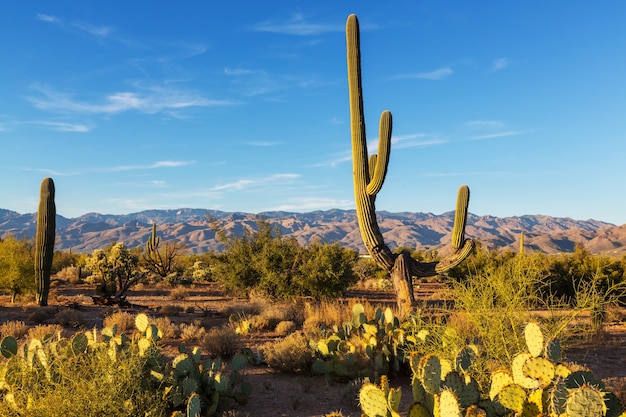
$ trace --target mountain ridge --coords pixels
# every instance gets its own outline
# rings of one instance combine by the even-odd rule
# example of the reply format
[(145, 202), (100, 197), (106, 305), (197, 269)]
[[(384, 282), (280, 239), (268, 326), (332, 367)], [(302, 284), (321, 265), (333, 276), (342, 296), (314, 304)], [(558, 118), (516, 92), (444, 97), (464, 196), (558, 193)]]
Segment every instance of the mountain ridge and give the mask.
[[(57, 233), (56, 250), (72, 250), (82, 253), (89, 253), (114, 241), (121, 241), (130, 247), (143, 246), (151, 232), (151, 224), (156, 223), (162, 241), (177, 241), (183, 243), (190, 252), (197, 253), (223, 249), (210, 224), (210, 219), (229, 235), (241, 235), (247, 229), (256, 230), (258, 219), (262, 219), (279, 229), (282, 235), (296, 238), (303, 245), (315, 239), (356, 249), (361, 253), (365, 253), (358, 228), (356, 212), (352, 210), (333, 209), (300, 213), (284, 211), (275, 211), (256, 213), (234, 212), (193, 208), (149, 210), (117, 215), (91, 212), (72, 219), (57, 214)], [(526, 250), (548, 253), (571, 252), (578, 243), (584, 246), (591, 252), (617, 256), (626, 255), (626, 225), (619, 226), (598, 220), (581, 220), (543, 215), (528, 215), (505, 217), (486, 215), (480, 216), (468, 213), (466, 236), (478, 240), (488, 249), (518, 250), (519, 236), (524, 231)], [(378, 211), (376, 215), (386, 243), (391, 248), (402, 246), (423, 250), (441, 250), (449, 245), (454, 219), (454, 211), (437, 215), (432, 213)], [(22, 214), (0, 208), (0, 236), (34, 237), (36, 229), (37, 213)]]

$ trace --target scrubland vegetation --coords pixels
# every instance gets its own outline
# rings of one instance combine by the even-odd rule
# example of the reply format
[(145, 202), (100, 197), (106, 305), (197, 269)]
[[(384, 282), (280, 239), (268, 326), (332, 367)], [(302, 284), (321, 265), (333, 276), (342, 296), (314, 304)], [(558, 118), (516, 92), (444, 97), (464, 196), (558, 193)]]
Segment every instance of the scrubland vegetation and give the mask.
[[(357, 395), (362, 412), (369, 415), (619, 415), (626, 395), (623, 383), (598, 379), (582, 364), (568, 364), (562, 353), (567, 347), (603, 333), (607, 322), (625, 320), (619, 313), (626, 302), (625, 260), (590, 254), (579, 246), (574, 253), (556, 255), (487, 251), (478, 246), (470, 258), (444, 276), (428, 279), (442, 284), (436, 301), (419, 299), (410, 315), (400, 317), (394, 305), (341, 297), (348, 291), (391, 291), (389, 275), (369, 259), (359, 259), (355, 252), (336, 245), (315, 242), (305, 248), (261, 222), (258, 232), (235, 237), (223, 236), (224, 252), (189, 256), (178, 246), (165, 274), (146, 265), (148, 248), (128, 248), (120, 242), (89, 254), (55, 253), (53, 265), (53, 292), (56, 281), (89, 286), (88, 296), (118, 302), (97, 329), (87, 328), (79, 310), (40, 307), (25, 321), (6, 321), (1, 325), (0, 414), (10, 416), (112, 415), (116, 416), (237, 415), (237, 404), (247, 403), (261, 387), (251, 385), (244, 370), (261, 366), (284, 374), (323, 375), (326, 382), (352, 390), (343, 409), (355, 407)], [(17, 306), (34, 301), (33, 243), (8, 236), (0, 241), (0, 288)], [(180, 320), (186, 312), (210, 313), (210, 307), (184, 305), (196, 285), (212, 282), (235, 299), (212, 313), (225, 318), (223, 325), (207, 325), (198, 319)], [(125, 298), (136, 289), (160, 289), (164, 301), (157, 312), (140, 313)], [(407, 378), (413, 390), (402, 393), (409, 405), (401, 409), (399, 384)], [(436, 259), (439, 254), (414, 252), (410, 255), (420, 261)], [(157, 244), (155, 250), (170, 250), (174, 246)], [(578, 413), (578, 407), (596, 410), (590, 414)], [(257, 335), (272, 334), (262, 342)]]

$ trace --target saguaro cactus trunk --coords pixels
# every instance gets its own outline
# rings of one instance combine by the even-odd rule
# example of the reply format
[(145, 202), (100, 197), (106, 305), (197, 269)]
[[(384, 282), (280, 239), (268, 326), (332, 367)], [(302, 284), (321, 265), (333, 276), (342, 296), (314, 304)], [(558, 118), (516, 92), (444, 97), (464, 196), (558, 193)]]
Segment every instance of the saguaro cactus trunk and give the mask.
[(354, 189), (357, 216), (360, 232), (365, 246), (375, 262), (384, 269), (390, 272), (397, 295), (397, 301), (400, 315), (405, 315), (411, 310), (414, 299), (412, 278), (433, 276), (445, 272), (462, 262), (472, 251), (475, 243), (470, 239), (465, 239), (465, 229), (469, 199), (469, 189), (466, 185), (459, 188), (452, 240), (453, 254), (439, 261), (424, 263), (415, 261), (408, 253), (394, 254), (385, 243), (376, 219), (375, 206), (376, 195), (382, 188), (386, 175), (390, 156), (392, 123), (392, 115), (388, 110), (383, 111), (380, 118), (378, 152), (368, 157), (363, 105), (360, 51), (360, 37), (358, 20), (355, 15), (349, 15), (346, 25), (347, 58), (351, 127)]
[(41, 182), (40, 199), (36, 232), (35, 251), (35, 262), (34, 266), (35, 272), (37, 292), (36, 297), (37, 303), (41, 306), (47, 306), (48, 302), (48, 296), (50, 285), (50, 277), (54, 250), (56, 211), (54, 199), (55, 197), (55, 189), (53, 180), (50, 178), (46, 178)]

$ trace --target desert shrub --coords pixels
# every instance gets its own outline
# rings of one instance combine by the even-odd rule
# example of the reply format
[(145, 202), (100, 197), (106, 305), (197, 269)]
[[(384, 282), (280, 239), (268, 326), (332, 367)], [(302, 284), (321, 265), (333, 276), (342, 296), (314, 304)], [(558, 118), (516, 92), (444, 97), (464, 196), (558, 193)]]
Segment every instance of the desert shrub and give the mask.
[(58, 310), (54, 307), (42, 307), (35, 310), (28, 316), (28, 320), (37, 323), (41, 323), (54, 317)]
[(278, 323), (275, 328), (275, 333), (280, 336), (285, 336), (295, 331), (297, 327), (295, 323), (293, 321), (289, 321), (285, 320)]
[(369, 279), (378, 278), (384, 278), (389, 276), (389, 273), (379, 266), (373, 259), (369, 258), (359, 258), (357, 262), (353, 265), (353, 270), (359, 280), (364, 281)]
[(393, 291), (393, 284), (391, 280), (387, 278), (373, 278), (362, 281), (362, 285), (364, 289), (376, 291), (381, 291), (386, 292)]
[(197, 322), (192, 323), (180, 323), (180, 339), (186, 342), (195, 341), (199, 341), (203, 342), (207, 334), (206, 329)]
[(603, 294), (606, 299), (610, 298), (616, 303), (626, 303), (626, 293), (624, 289), (626, 282), (624, 275), (624, 266), (619, 260), (604, 256), (591, 254), (584, 247), (577, 245), (573, 253), (556, 255), (551, 258), (549, 272), (543, 284), (543, 291), (572, 305), (580, 304), (585, 301), (578, 296), (587, 297), (586, 291), (591, 285), (598, 294)]
[(57, 274), (64, 269), (73, 266), (77, 265), (80, 259), (81, 255), (79, 254), (73, 253), (70, 251), (55, 251), (54, 253), (51, 270), (53, 274)]
[(117, 311), (106, 316), (103, 321), (103, 326), (112, 328), (116, 326), (118, 335), (120, 333), (124, 333), (135, 328), (135, 317), (130, 313), (123, 311)]
[(47, 337), (54, 336), (52, 337), (57, 337), (63, 333), (63, 327), (59, 324), (48, 324), (46, 325), (39, 325), (29, 328), (27, 334), (27, 339), (30, 340), (34, 339), (43, 340)]
[(263, 307), (261, 304), (253, 302), (231, 302), (226, 304), (222, 305), (218, 308), (219, 313), (230, 317), (234, 315), (241, 316), (251, 316), (259, 314), (263, 311)]
[(0, 239), (0, 291), (11, 294), (13, 303), (19, 294), (29, 293), (33, 293), (35, 289), (35, 284), (34, 261), (32, 246), (32, 241), (24, 239), (20, 240), (10, 235)]
[(182, 306), (174, 304), (167, 304), (160, 306), (158, 309), (159, 314), (167, 316), (177, 316), (186, 310)]
[(75, 327), (79, 327), (87, 323), (82, 312), (74, 309), (67, 308), (58, 311), (51, 320), (57, 323), (63, 325)]
[(273, 227), (267, 222), (257, 221), (257, 231), (247, 230), (243, 236), (226, 236), (222, 230), (216, 230), (217, 235), (224, 245), (224, 252), (217, 257), (214, 266), (215, 278), (229, 289), (243, 295), (248, 295), (252, 289), (257, 289), (273, 297), (292, 298), (296, 296), (337, 297), (350, 285), (358, 280), (352, 269), (358, 258), (357, 252), (335, 245), (313, 243), (307, 248), (301, 247), (294, 238), (281, 237), (278, 227)]
[(223, 359), (229, 358), (240, 351), (242, 347), (242, 339), (240, 335), (236, 333), (232, 327), (227, 326), (209, 328), (203, 339), (202, 344), (206, 349), (209, 355), (213, 357), (220, 357)]
[[(550, 304), (543, 301), (540, 289), (546, 273), (544, 258), (540, 256), (524, 256), (509, 257), (507, 260), (494, 263), (476, 273), (470, 273), (466, 279), (453, 283), (452, 291), (456, 309), (460, 311), (460, 315), (448, 324), (463, 324), (456, 329), (461, 339), (478, 337), (485, 351), (486, 356), (501, 364), (510, 363), (512, 356), (523, 349), (522, 341), (516, 335), (520, 333), (529, 318), (529, 312), (539, 307), (550, 308)], [(552, 322), (546, 330), (548, 337), (560, 336), (565, 341), (567, 337), (566, 327), (571, 321), (571, 316), (557, 315), (553, 315)], [(463, 330), (471, 332), (466, 334)]]
[(24, 336), (28, 332), (28, 328), (23, 321), (8, 321), (0, 324), (0, 338), (8, 336), (12, 336), (18, 339)]
[(170, 291), (170, 299), (173, 300), (180, 301), (185, 299), (189, 296), (189, 292), (186, 288), (182, 286), (178, 286)]
[(358, 260), (358, 252), (342, 247), (336, 244), (323, 244), (319, 242), (312, 242), (301, 255), (301, 262), (298, 267), (299, 273), (292, 282), (299, 290), (299, 295), (311, 296), (317, 298), (332, 298), (340, 296), (350, 286), (357, 282), (358, 278), (352, 269)]
[(313, 353), (310, 348), (308, 339), (301, 332), (295, 332), (282, 339), (262, 345), (260, 349), (263, 355), (265, 361), (271, 368), (285, 372), (301, 372), (310, 370), (313, 360)]
[(179, 327), (173, 323), (171, 321), (168, 317), (157, 317), (151, 320), (162, 333), (162, 339), (171, 339), (179, 337)]

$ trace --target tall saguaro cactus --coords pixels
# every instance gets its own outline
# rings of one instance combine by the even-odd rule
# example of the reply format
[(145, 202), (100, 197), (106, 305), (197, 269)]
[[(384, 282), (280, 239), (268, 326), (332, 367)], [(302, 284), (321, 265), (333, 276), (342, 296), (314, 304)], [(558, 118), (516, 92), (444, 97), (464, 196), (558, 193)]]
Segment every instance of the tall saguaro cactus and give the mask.
[(452, 240), (453, 254), (439, 261), (423, 263), (415, 260), (407, 253), (394, 254), (385, 243), (376, 219), (375, 206), (376, 195), (382, 188), (386, 175), (390, 156), (392, 123), (392, 115), (388, 110), (383, 111), (380, 118), (378, 152), (368, 157), (364, 116), (361, 74), (359, 19), (354, 15), (349, 15), (346, 25), (347, 58), (351, 125), (354, 188), (356, 210), (360, 232), (365, 246), (375, 262), (384, 269), (391, 273), (397, 295), (398, 306), (401, 315), (408, 313), (414, 300), (412, 278), (433, 276), (445, 272), (462, 262), (472, 251), (475, 243), (470, 239), (465, 239), (465, 229), (469, 199), (469, 188), (464, 185), (459, 188)]
[(47, 306), (48, 302), (48, 296), (50, 285), (50, 278), (54, 248), (56, 219), (55, 196), (55, 189), (53, 180), (50, 178), (46, 178), (41, 182), (40, 197), (40, 201), (38, 209), (38, 216), (36, 232), (35, 251), (35, 262), (34, 266), (35, 272), (37, 291), (36, 297), (37, 303), (41, 306)]

